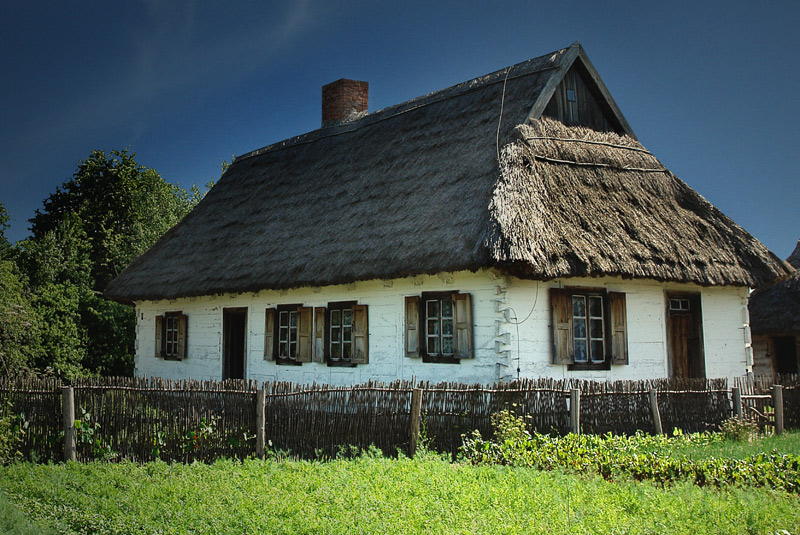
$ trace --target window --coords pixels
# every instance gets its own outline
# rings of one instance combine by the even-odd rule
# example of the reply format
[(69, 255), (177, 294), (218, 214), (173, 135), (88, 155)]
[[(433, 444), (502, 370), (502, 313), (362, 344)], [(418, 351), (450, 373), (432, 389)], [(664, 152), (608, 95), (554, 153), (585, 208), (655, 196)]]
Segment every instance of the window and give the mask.
[(330, 365), (347, 365), (352, 363), (353, 351), (353, 306), (357, 304), (354, 302), (339, 302), (337, 303), (329, 303), (327, 309), (327, 328), (325, 334), (326, 338), (325, 347), (327, 360)]
[(691, 309), (690, 304), (690, 300), (687, 298), (670, 298), (669, 305), (670, 311), (677, 312), (689, 312)]
[(603, 296), (597, 295), (572, 294), (572, 298), (574, 358), (574, 363), (603, 363), (606, 359), (604, 327), (604, 315)]
[(163, 315), (156, 317), (155, 355), (158, 357), (171, 360), (180, 360), (186, 357), (187, 317), (180, 312), (168, 312)]
[(329, 303), (328, 307), (308, 307), (300, 305), (283, 305), (265, 310), (265, 337), (264, 360), (274, 360), (280, 364), (292, 364), (297, 365), (307, 362), (326, 362), (330, 365), (341, 365), (348, 366), (368, 363), (368, 314), (366, 305), (359, 305), (353, 302)]
[(439, 297), (427, 298), (425, 302), (425, 328), (426, 352), (428, 356), (435, 356), (452, 357), (454, 353), (454, 342), (453, 337), (454, 333), (453, 300), (451, 294)]
[(297, 360), (297, 310), (279, 310), (278, 337), (278, 358), (282, 360)]
[(467, 293), (451, 292), (426, 292), (418, 296), (406, 296), (405, 301), (405, 348), (407, 357), (422, 357), (425, 362), (457, 363), (460, 359), (473, 357), (471, 296)]
[(626, 301), (624, 293), (601, 290), (576, 288), (574, 289), (551, 289), (550, 294), (551, 298), (553, 338), (553, 362), (559, 364), (568, 364), (574, 369), (608, 369), (610, 364), (628, 364)]

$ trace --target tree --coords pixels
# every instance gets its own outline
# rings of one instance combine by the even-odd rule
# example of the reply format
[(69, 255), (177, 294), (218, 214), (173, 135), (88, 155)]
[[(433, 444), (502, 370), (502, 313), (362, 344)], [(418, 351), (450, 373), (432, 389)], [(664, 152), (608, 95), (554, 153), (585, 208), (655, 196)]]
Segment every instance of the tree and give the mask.
[(39, 345), (37, 327), (39, 322), (29, 298), (29, 294), (24, 279), (18, 271), (17, 266), (11, 260), (0, 260), (0, 374), (8, 376), (19, 373), (31, 367), (36, 356)]
[(31, 220), (32, 237), (18, 245), (19, 263), (27, 275), (32, 293), (31, 304), (41, 323), (39, 331), (40, 351), (32, 357), (32, 364), (40, 368), (51, 366), (71, 376), (87, 371), (106, 375), (132, 375), (135, 315), (133, 308), (103, 299), (102, 292), (107, 284), (135, 258), (149, 247), (165, 232), (182, 218), (203, 196), (195, 185), (187, 191), (166, 181), (154, 170), (138, 165), (128, 150), (111, 152), (93, 151), (87, 160), (79, 162), (75, 174), (44, 201), (44, 205)]
[(93, 151), (87, 160), (80, 162), (74, 175), (45, 200), (43, 210), (38, 210), (31, 220), (33, 238), (38, 239), (55, 228), (69, 214), (77, 215), (82, 223), (88, 239), (93, 290), (100, 291), (137, 256), (146, 250), (165, 232), (182, 218), (203, 196), (195, 185), (188, 191), (165, 181), (156, 171), (139, 165), (134, 159), (135, 154), (124, 151), (113, 151), (107, 156), (104, 151)]

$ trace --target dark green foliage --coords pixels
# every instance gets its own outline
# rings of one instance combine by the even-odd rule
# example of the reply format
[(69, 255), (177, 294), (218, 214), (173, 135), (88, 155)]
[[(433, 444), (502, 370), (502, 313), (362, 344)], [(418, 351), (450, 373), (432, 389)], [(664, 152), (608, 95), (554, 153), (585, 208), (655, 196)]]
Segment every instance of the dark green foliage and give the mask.
[(50, 195), (31, 221), (32, 237), (12, 247), (2, 235), (10, 218), (0, 204), (0, 260), (14, 261), (18, 269), (0, 265), (0, 289), (3, 299), (0, 314), (9, 319), (11, 312), (25, 317), (0, 331), (0, 361), (6, 373), (16, 373), (26, 368), (51, 369), (71, 378), (89, 373), (107, 375), (132, 375), (135, 317), (131, 307), (106, 300), (101, 295), (107, 284), (137, 256), (146, 250), (167, 230), (181, 219), (203, 196), (195, 185), (188, 191), (167, 182), (154, 170), (138, 165), (132, 153), (125, 151), (93, 151), (87, 159), (79, 163), (75, 174)]
[(40, 239), (47, 233), (56, 229), (71, 214), (78, 216), (86, 233), (89, 259), (94, 290), (102, 291), (108, 283), (138, 255), (155, 242), (163, 233), (180, 220), (202, 196), (195, 186), (188, 192), (163, 180), (156, 171), (139, 165), (127, 150), (113, 151), (108, 155), (102, 151), (93, 151), (85, 161), (80, 162), (74, 175), (45, 200), (43, 210), (37, 212), (31, 222), (34, 241)]
[(39, 324), (38, 316), (31, 302), (30, 295), (25, 283), (25, 279), (19, 272), (14, 262), (7, 260), (0, 260), (0, 374), (8, 374), (25, 369), (33, 362), (37, 351), (38, 343), (38, 333), (37, 328)]

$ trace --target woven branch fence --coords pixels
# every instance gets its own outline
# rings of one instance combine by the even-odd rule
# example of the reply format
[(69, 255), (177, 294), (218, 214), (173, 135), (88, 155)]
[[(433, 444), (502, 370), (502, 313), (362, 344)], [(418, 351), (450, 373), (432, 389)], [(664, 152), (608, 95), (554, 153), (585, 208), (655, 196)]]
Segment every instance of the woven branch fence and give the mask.
[[(11, 408), (21, 440), (18, 449), (27, 460), (44, 461), (68, 458), (146, 461), (160, 459), (174, 462), (209, 461), (220, 457), (241, 458), (264, 455), (264, 451), (278, 451), (304, 458), (331, 458), (375, 446), (387, 455), (412, 454), (418, 442), (438, 452), (456, 453), (462, 442), (462, 435), (477, 430), (484, 436), (491, 436), (491, 415), (505, 409), (524, 417), (530, 431), (561, 434), (570, 432), (626, 434), (668, 432), (677, 427), (687, 432), (714, 430), (737, 412), (733, 394), (738, 387), (745, 417), (753, 406), (761, 413), (770, 413), (769, 393), (775, 390), (772, 380), (737, 381), (735, 389), (729, 390), (726, 380), (660, 380), (605, 382), (548, 379), (524, 380), (490, 386), (421, 382), (368, 383), (356, 386), (300, 385), (280, 382), (259, 384), (255, 381), (171, 381), (153, 378), (112, 378), (80, 380), (67, 387), (54, 378), (0, 378), (0, 403)], [(800, 379), (780, 378), (785, 427), (800, 428)]]

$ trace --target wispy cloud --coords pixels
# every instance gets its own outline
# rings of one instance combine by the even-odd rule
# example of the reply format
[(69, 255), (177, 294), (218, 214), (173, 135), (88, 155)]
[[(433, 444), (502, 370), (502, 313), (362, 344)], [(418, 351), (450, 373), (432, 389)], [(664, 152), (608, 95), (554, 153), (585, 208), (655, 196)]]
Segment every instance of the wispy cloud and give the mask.
[(258, 3), (250, 7), (208, 8), (195, 2), (143, 0), (139, 25), (129, 27), (130, 60), (119, 66), (109, 69), (103, 83), (92, 87), (90, 92), (72, 101), (65, 101), (56, 114), (49, 117), (46, 125), (22, 133), (28, 143), (43, 139), (57, 140), (75, 136), (76, 132), (93, 132), (97, 135), (123, 125), (130, 130), (143, 130), (168, 106), (180, 105), (186, 95), (202, 97), (241, 82), (286, 51), (320, 22), (319, 9), (309, 0), (297, 0), (269, 9)]

